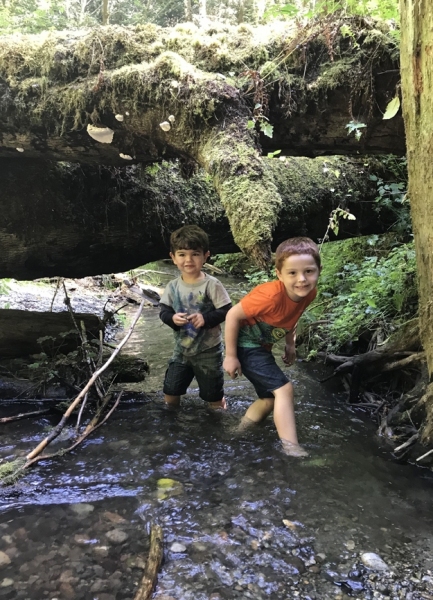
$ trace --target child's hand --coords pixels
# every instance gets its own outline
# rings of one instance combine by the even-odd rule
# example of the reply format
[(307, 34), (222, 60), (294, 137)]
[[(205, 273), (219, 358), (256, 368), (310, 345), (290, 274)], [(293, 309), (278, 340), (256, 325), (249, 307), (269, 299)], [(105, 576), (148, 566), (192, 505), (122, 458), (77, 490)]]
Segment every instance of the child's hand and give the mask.
[(187, 316), (187, 320), (192, 323), (193, 326), (197, 329), (198, 329), (204, 326), (205, 322), (202, 314), (200, 313), (194, 313), (192, 314)]
[(229, 374), (232, 379), (234, 379), (239, 376), (242, 375), (242, 371), (240, 363), (237, 357), (226, 357), (223, 362), (223, 369)]
[(180, 327), (188, 323), (187, 315), (188, 317), (187, 313), (175, 313), (172, 318), (173, 318), (173, 323), (178, 326)]
[(289, 366), (293, 365), (295, 361), (296, 357), (296, 353), (295, 346), (290, 344), (286, 344), (285, 348), (285, 352), (282, 358), (284, 363)]

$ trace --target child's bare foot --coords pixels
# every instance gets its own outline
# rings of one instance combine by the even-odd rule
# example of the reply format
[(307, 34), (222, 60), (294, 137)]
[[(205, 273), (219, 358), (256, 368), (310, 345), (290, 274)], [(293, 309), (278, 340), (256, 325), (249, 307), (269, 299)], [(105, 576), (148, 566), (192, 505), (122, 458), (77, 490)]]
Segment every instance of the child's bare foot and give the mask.
[(281, 440), (282, 444), (283, 451), (286, 455), (296, 457), (308, 457), (309, 453), (303, 448), (299, 444), (295, 444), (286, 440)]
[(225, 398), (223, 397), (220, 401), (214, 402), (208, 402), (208, 405), (210, 409), (216, 410), (220, 409), (225, 410), (227, 409), (227, 406)]

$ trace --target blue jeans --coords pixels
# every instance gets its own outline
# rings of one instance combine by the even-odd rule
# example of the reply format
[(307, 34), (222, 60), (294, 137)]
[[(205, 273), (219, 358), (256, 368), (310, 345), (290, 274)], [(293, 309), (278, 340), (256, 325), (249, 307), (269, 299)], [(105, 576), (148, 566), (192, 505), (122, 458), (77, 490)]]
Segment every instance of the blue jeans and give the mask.
[(262, 347), (250, 348), (238, 347), (237, 351), (243, 374), (252, 383), (259, 398), (274, 398), (273, 391), (278, 389), (287, 384), (290, 380), (277, 364), (271, 350)]

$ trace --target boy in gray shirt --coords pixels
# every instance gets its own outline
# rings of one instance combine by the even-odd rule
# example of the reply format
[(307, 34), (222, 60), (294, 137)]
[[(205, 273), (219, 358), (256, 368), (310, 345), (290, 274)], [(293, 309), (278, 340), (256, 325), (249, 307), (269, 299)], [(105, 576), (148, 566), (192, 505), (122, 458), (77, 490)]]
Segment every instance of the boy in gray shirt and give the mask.
[(202, 268), (210, 254), (208, 235), (197, 225), (187, 225), (172, 233), (170, 239), (170, 256), (180, 272), (180, 276), (168, 283), (160, 302), (160, 319), (174, 330), (175, 347), (173, 355), (169, 362), (165, 377), (163, 390), (165, 402), (171, 406), (179, 406), (181, 396), (185, 393), (195, 375), (199, 388), (200, 396), (212, 408), (226, 408), (223, 385), (221, 324), (231, 306), (230, 299), (223, 285), (215, 278), (203, 272)]

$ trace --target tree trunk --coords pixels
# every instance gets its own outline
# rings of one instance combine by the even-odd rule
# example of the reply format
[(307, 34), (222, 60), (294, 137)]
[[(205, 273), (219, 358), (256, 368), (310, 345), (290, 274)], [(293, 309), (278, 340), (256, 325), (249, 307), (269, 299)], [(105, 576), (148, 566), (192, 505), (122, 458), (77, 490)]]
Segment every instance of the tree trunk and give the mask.
[[(401, 63), (403, 110), (406, 131), (409, 180), (409, 189), (418, 273), (419, 301), (419, 313), (421, 338), (426, 354), (430, 381), (433, 375), (433, 230), (432, 224), (433, 206), (433, 176), (432, 153), (433, 127), (433, 15), (430, 0), (400, 0), (401, 18)], [(428, 409), (428, 421), (423, 437), (433, 439), (433, 383), (430, 387), (425, 396), (429, 398)]]
[(108, 25), (109, 19), (109, 15), (108, 0), (102, 0), (102, 25), (104, 26)]
[(185, 20), (188, 22), (192, 21), (192, 0), (184, 0), (185, 16)]
[[(292, 38), (277, 36), (269, 29), (260, 30), (260, 36), (243, 27), (228, 29), (222, 36), (220, 31), (203, 29), (199, 38), (180, 28), (168, 31), (149, 24), (135, 28), (105, 27), (89, 31), (53, 32), (43, 36), (6, 38), (0, 44), (0, 156), (23, 160), (27, 157), (86, 163), (121, 165), (130, 160), (151, 163), (164, 159), (186, 158), (204, 168), (212, 178), (227, 214), (236, 244), (264, 265), (268, 260), (270, 243), (278, 212), (283, 202), (261, 153), (258, 136), (268, 118), (274, 127), (273, 138), (259, 137), (263, 148), (289, 154), (315, 156), (328, 153), (404, 152), (404, 141), (400, 116), (383, 122), (381, 112), (396, 91), (398, 54), (393, 39), (362, 20), (349, 21), (353, 37), (340, 34), (340, 23), (329, 22), (298, 30)], [(348, 134), (347, 125), (355, 116), (367, 124), (360, 143)], [(96, 131), (88, 131), (88, 126), (106, 129), (104, 143), (95, 140)], [(254, 116), (256, 130), (248, 127)]]
[[(227, 217), (209, 177), (201, 171), (186, 181), (182, 176), (183, 165), (165, 163), (148, 168), (136, 165), (122, 168), (86, 166), (2, 159), (0, 163), (0, 244), (0, 278), (31, 279), (48, 276), (80, 277), (85, 275), (124, 271), (168, 256), (168, 243), (170, 232), (186, 223), (197, 223), (209, 233), (212, 254), (239, 251), (233, 239)], [(309, 235), (315, 239), (322, 237), (327, 227), (330, 212), (339, 205), (345, 206), (355, 214), (357, 221), (342, 221), (339, 237), (387, 231), (392, 221), (371, 211), (371, 205), (377, 193), (375, 183), (370, 180), (365, 160), (336, 157), (314, 159), (288, 158), (284, 161), (264, 158), (268, 178), (282, 203), (275, 205), (272, 248), (288, 237), (295, 235)], [(258, 210), (253, 198), (249, 206), (239, 200), (239, 208), (249, 215), (252, 210)]]

